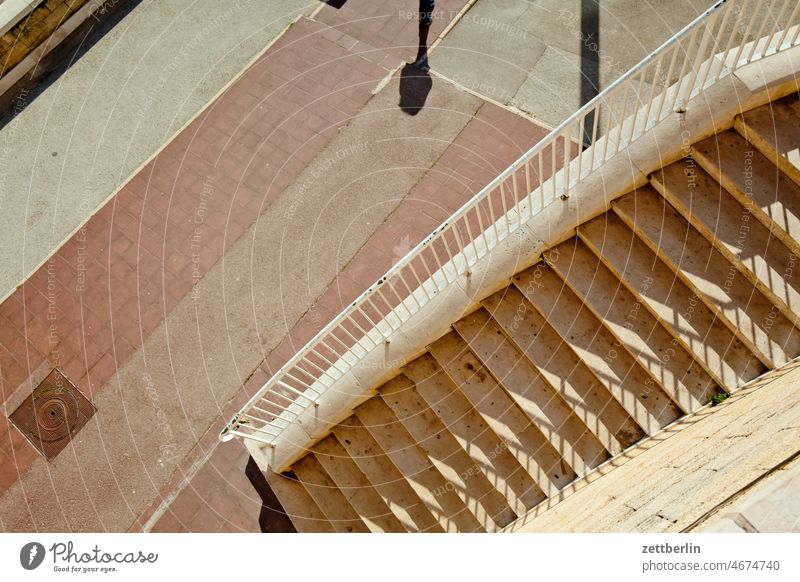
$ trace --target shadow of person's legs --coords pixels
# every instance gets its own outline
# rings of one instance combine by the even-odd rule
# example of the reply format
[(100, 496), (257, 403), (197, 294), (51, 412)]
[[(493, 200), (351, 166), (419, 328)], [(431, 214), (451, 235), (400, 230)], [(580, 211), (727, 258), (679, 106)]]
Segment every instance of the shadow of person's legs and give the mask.
[(400, 99), (399, 106), (404, 113), (414, 116), (423, 108), (432, 87), (432, 79), (428, 72), (417, 67), (413, 64), (406, 64), (401, 71), (399, 87)]
[(262, 505), (259, 517), (259, 523), (262, 533), (295, 533), (296, 529), (287, 515), (254, 459), (250, 457), (244, 472), (261, 499)]

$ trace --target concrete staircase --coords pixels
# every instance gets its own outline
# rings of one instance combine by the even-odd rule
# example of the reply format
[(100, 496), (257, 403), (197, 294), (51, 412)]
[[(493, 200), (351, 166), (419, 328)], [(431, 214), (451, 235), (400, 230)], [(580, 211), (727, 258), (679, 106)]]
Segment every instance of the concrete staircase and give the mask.
[(737, 116), (734, 127), (691, 146), (689, 156), (654, 173), (647, 185), (616, 199), (605, 213), (577, 227), (577, 235), (547, 251), (539, 263), (515, 276), (506, 288), (487, 298), (361, 406), (282, 475), (267, 470), (267, 480), (299, 532), (498, 531), (618, 454), (709, 403), (715, 395), (728, 393), (800, 355), (800, 279), (796, 263), (800, 248), (800, 100), (794, 95)]

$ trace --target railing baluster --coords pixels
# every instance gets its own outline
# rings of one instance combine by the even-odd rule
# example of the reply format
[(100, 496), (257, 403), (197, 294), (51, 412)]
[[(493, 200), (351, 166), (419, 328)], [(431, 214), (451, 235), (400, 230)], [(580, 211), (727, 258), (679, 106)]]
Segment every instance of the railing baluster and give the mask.
[[(704, 87), (707, 81), (713, 67), (714, 57), (716, 53), (715, 49), (717, 45), (717, 37), (715, 36), (713, 40), (711, 55), (703, 80), (699, 86)], [(720, 34), (722, 34), (727, 26), (730, 15), (734, 12), (732, 8), (725, 12), (722, 22), (720, 24)], [(724, 66), (724, 57), (720, 64), (720, 72)], [(715, 76), (715, 80), (720, 77)], [(732, 3), (736, 1), (732, 0)]]
[(669, 67), (665, 77), (664, 85), (656, 114), (654, 125), (662, 120), (663, 111), (666, 98), (670, 88), (671, 79), (676, 65), (679, 53), (679, 45), (676, 43), (672, 50), (673, 52)]
[(784, 43), (788, 35), (790, 29), (797, 16), (800, 9), (800, 2), (795, 1), (795, 7), (791, 14), (786, 22), (786, 27), (783, 32), (781, 36), (779, 41), (776, 46), (776, 50), (780, 50), (780, 48)]
[(614, 153), (615, 154), (619, 152), (622, 146), (624, 126), (626, 118), (628, 103), (628, 98), (631, 86), (632, 85), (627, 83), (622, 100), (622, 111), (619, 118), (618, 133), (618, 137)]
[(678, 79), (675, 90), (675, 94), (671, 108), (674, 111), (681, 97), (682, 88), (684, 83), (686, 69), (689, 63), (692, 59), (691, 54), (694, 49), (697, 36), (699, 32), (699, 28), (696, 28), (689, 39), (689, 46), (684, 52), (684, 59), (679, 73), (677, 79)]
[(524, 199), (528, 202), (529, 220), (533, 215), (533, 206), (531, 198), (532, 192), (532, 183), (530, 173), (530, 160), (527, 160), (524, 165), (525, 173), (525, 189), (526, 195)]
[[(754, 38), (750, 52), (746, 60), (747, 63), (752, 62), (757, 48), (765, 27), (766, 27), (769, 19), (766, 16), (761, 19), (762, 20), (761, 25), (758, 30)], [(769, 16), (771, 16), (771, 12), (768, 5), (760, 5), (766, 8), (766, 11)], [(766, 51), (766, 44), (763, 50)]]
[[(722, 65), (714, 78), (714, 82), (719, 81), (725, 68), (735, 37), (735, 34), (740, 28), (741, 21), (744, 14), (743, 8), (740, 5), (737, 10), (737, 16), (732, 28), (734, 34), (730, 34), (721, 58)], [(734, 12), (733, 7), (727, 12)], [(742, 4), (744, 4), (744, 0), (742, 0)]]
[(736, 55), (731, 66), (732, 71), (736, 70), (743, 51), (747, 43), (747, 39), (749, 35), (755, 20), (752, 15), (745, 30), (741, 43), (738, 48)]
[(537, 188), (538, 188), (540, 195), (540, 210), (545, 207), (545, 198), (543, 162), (543, 151), (541, 151), (537, 154), (538, 162), (538, 167), (539, 171)]

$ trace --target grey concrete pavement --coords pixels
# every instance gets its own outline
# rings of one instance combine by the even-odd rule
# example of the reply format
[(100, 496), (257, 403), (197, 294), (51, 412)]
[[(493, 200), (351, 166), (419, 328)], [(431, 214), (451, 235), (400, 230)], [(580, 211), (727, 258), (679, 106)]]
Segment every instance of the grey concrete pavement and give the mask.
[(38, 95), (23, 93), (15, 104), (13, 119), (0, 130), (0, 297), (5, 297), (109, 196), (197, 112), (300, 13), (309, 13), (320, 4), (315, 0), (235, 0), (227, 3), (214, 0), (143, 0), (68, 69)]
[(490, 98), (528, 113), (536, 120), (552, 127), (564, 120), (585, 102), (624, 73), (715, 2), (711, 0), (663, 0), (659, 1), (619, 0), (479, 0), (437, 48), (432, 63), (434, 70)]

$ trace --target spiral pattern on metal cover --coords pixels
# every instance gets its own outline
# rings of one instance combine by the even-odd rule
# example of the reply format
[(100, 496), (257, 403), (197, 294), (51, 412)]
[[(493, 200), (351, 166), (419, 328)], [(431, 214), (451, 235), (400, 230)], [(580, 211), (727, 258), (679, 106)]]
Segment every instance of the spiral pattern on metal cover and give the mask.
[(44, 442), (53, 442), (70, 436), (78, 418), (78, 405), (73, 396), (65, 391), (49, 391), (41, 396), (36, 403), (36, 422), (40, 439)]

